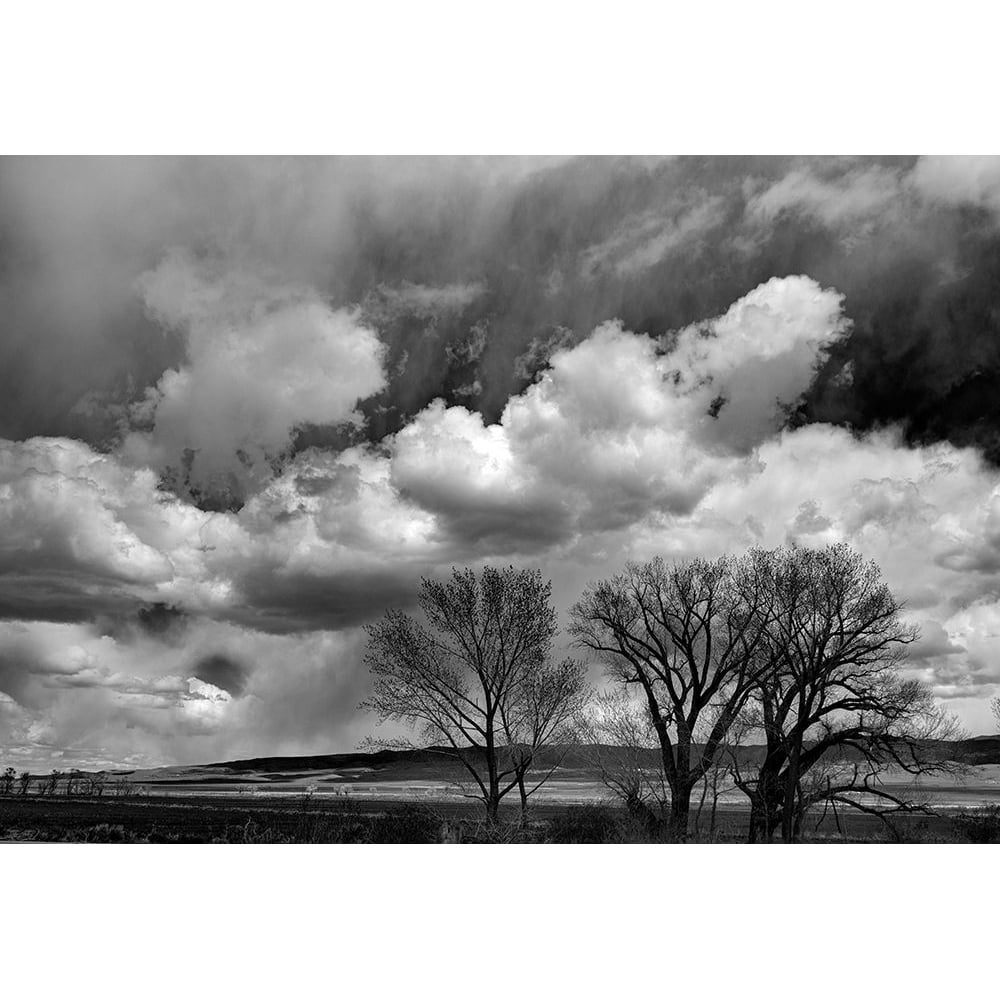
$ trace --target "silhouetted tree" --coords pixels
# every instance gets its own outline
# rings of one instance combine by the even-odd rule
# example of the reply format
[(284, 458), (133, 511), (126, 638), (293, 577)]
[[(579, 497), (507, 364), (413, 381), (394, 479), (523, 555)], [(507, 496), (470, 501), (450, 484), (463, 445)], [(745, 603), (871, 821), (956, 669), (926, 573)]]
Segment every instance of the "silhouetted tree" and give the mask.
[(24, 770), (19, 776), (18, 780), (19, 784), (19, 791), (22, 796), (27, 795), (31, 780), (30, 772)]
[[(956, 736), (957, 723), (936, 706), (927, 687), (903, 677), (899, 669), (909, 644), (918, 638), (918, 629), (901, 618), (902, 607), (882, 580), (878, 566), (842, 543), (819, 550), (792, 548), (757, 554), (767, 597), (760, 610), (767, 642), (760, 656), (771, 668), (758, 674), (753, 695), (745, 710), (767, 744), (763, 759), (750, 775), (738, 773), (735, 780), (751, 801), (750, 839), (770, 839), (779, 827), (784, 841), (798, 839), (805, 810), (823, 800), (886, 817), (921, 807), (885, 787), (884, 778), (890, 767), (914, 775), (945, 766), (930, 741)], [(822, 763), (822, 779), (805, 784), (806, 776)]]
[(599, 774), (602, 782), (624, 805), (632, 817), (651, 835), (661, 827), (664, 811), (669, 804), (670, 794), (662, 767), (657, 766), (659, 742), (647, 708), (633, 697), (626, 687), (600, 692), (577, 717), (575, 730), (579, 753)]
[(103, 794), (107, 779), (107, 775), (104, 771), (100, 771), (87, 776), (86, 785), (87, 794), (100, 798)]
[[(376, 713), (381, 721), (393, 720), (419, 726), (426, 745), (445, 745), (473, 778), (490, 822), (496, 822), (500, 800), (519, 784), (519, 772), (509, 753), (504, 753), (504, 720), (519, 720), (534, 678), (544, 670), (556, 629), (556, 615), (551, 603), (551, 585), (535, 570), (485, 568), (479, 578), (473, 570), (454, 570), (446, 583), (423, 578), (419, 594), (423, 623), (399, 610), (389, 610), (380, 622), (366, 627), (369, 638), (366, 660), (373, 676), (373, 694), (361, 706)], [(383, 746), (407, 744), (398, 740), (381, 742)]]
[(7, 767), (0, 775), (0, 794), (7, 795), (11, 794), (13, 789), (17, 774), (13, 767)]
[(518, 788), (522, 813), (522, 825), (527, 824), (529, 797), (547, 782), (570, 749), (573, 735), (573, 721), (579, 714), (588, 698), (585, 664), (572, 659), (566, 659), (558, 663), (543, 661), (527, 674), (509, 699), (501, 699), (499, 712), (508, 754)]
[[(669, 564), (658, 558), (643, 564), (629, 564), (623, 573), (591, 586), (571, 610), (571, 631), (578, 644), (598, 653), (612, 678), (640, 693), (658, 742), (664, 776), (670, 791), (670, 825), (674, 838), (686, 837), (692, 791), (711, 767), (726, 733), (742, 710), (768, 660), (761, 653), (767, 617), (756, 552), (738, 558), (696, 559)], [(693, 735), (711, 705), (717, 712), (700, 753), (693, 745)]]
[(139, 795), (142, 791), (142, 787), (125, 775), (119, 775), (114, 778), (111, 784), (111, 789), (116, 797), (125, 798), (131, 798)]

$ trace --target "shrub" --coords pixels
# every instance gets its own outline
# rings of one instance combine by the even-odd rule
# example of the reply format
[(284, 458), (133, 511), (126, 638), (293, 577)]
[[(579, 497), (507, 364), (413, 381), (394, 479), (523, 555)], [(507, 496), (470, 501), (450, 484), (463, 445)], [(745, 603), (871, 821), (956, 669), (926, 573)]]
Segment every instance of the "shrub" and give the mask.
[(953, 822), (956, 832), (960, 838), (972, 843), (1000, 843), (1000, 805), (994, 804), (985, 804), (978, 809), (968, 811), (963, 810), (954, 818)]
[(422, 806), (406, 805), (398, 809), (376, 816), (371, 817), (367, 841), (373, 843), (395, 843), (404, 844), (435, 843), (439, 841), (441, 821), (433, 812)]
[(559, 843), (599, 843), (622, 842), (628, 839), (624, 818), (619, 812), (606, 805), (585, 805), (572, 807), (549, 823), (547, 841)]

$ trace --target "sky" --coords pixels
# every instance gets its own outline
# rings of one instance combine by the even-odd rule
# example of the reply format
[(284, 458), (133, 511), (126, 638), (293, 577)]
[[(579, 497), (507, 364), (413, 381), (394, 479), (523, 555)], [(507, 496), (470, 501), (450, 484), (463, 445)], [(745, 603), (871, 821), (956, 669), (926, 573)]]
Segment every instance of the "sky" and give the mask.
[(551, 579), (561, 618), (587, 585), (635, 559), (720, 555), (757, 545), (849, 543), (876, 561), (922, 635), (906, 666), (975, 734), (994, 731), (988, 700), (1000, 691), (1000, 197), (1000, 158), (176, 158), (35, 159), (0, 159), (0, 764), (31, 768), (137, 766), (353, 750), (376, 724), (357, 707), (368, 692), (363, 625), (392, 607), (412, 608), (421, 577), (488, 563), (538, 567)]

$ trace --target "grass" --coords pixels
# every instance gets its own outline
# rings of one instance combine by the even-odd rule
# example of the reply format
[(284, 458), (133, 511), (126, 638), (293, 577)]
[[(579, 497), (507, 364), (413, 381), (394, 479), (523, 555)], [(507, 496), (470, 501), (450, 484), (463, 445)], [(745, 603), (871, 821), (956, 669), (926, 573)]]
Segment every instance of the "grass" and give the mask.
[[(551, 844), (658, 843), (667, 840), (665, 830), (649, 831), (614, 804), (538, 807), (524, 826), (517, 808), (503, 810), (500, 824), (487, 824), (475, 804), (448, 802), (365, 802), (299, 795), (248, 800), (221, 796), (91, 798), (84, 796), (13, 796), (0, 796), (0, 840), (93, 843), (210, 843), (243, 844), (311, 843), (404, 844), (456, 843)], [(1000, 843), (1000, 805), (985, 803), (980, 808), (959, 810), (949, 815), (907, 817), (900, 826), (903, 843)], [(893, 842), (897, 839), (874, 817), (851, 815), (843, 819), (841, 830), (823, 823), (818, 830), (808, 823), (805, 839), (816, 843), (859, 842)], [(746, 810), (720, 810), (718, 828), (710, 834), (704, 824), (689, 839), (695, 842), (739, 842), (745, 839)]]

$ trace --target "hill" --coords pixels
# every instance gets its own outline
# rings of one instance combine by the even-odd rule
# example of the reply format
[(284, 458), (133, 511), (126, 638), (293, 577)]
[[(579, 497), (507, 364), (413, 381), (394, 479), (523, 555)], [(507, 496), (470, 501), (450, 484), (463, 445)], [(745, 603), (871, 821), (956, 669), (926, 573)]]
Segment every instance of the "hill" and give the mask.
[[(388, 750), (319, 755), (248, 758), (197, 765), (172, 766), (129, 772), (132, 779), (150, 785), (211, 785), (300, 783), (339, 784), (448, 781), (466, 774), (457, 753), (451, 749), (438, 747), (412, 750)], [(929, 744), (926, 749), (939, 760), (949, 760), (971, 765), (1000, 765), (1000, 736), (982, 736), (953, 742), (940, 741)], [(586, 781), (598, 778), (594, 763), (596, 747), (574, 747), (548, 750), (541, 755), (540, 767), (557, 766), (562, 781)], [(761, 759), (764, 747), (751, 745), (737, 749), (739, 759), (749, 765)], [(640, 752), (645, 766), (656, 768), (659, 764), (659, 751), (650, 749)], [(472, 758), (482, 755), (469, 749), (463, 755)]]

